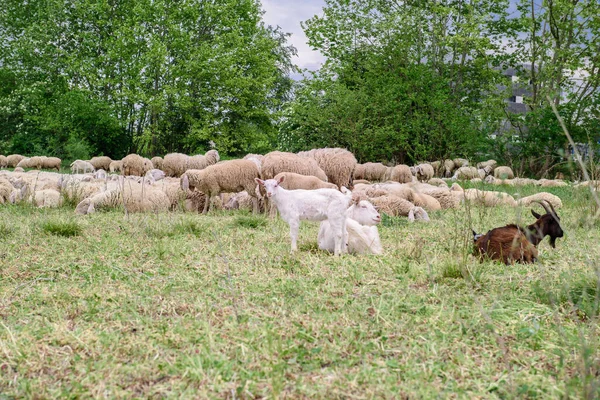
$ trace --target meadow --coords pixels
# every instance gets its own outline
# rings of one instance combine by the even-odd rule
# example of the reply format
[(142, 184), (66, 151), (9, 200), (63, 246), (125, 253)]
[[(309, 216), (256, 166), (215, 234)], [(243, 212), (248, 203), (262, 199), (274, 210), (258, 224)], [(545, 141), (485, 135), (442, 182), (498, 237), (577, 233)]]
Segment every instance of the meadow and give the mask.
[[(561, 197), (564, 206), (558, 210), (565, 235), (553, 250), (545, 239), (539, 246), (540, 255), (538, 264), (508, 266), (490, 261), (481, 262), (472, 256), (472, 228), (480, 232), (512, 222), (533, 223), (529, 208), (483, 208), (463, 204), (459, 209), (430, 213), (431, 223), (410, 223), (404, 218), (385, 218), (379, 228), (385, 255), (335, 257), (316, 248), (317, 223), (302, 222), (298, 253), (290, 254), (288, 227), (283, 221), (239, 212), (213, 211), (206, 216), (176, 212), (165, 214), (128, 214), (118, 210), (76, 217), (71, 206), (55, 209), (37, 209), (27, 205), (0, 206), (0, 398), (304, 398), (308, 399), (429, 398), (594, 398), (600, 396), (600, 363), (598, 325), (600, 261), (600, 223), (590, 217), (597, 210), (588, 192), (571, 188), (544, 189)], [(482, 187), (526, 196), (541, 190), (536, 187)]]

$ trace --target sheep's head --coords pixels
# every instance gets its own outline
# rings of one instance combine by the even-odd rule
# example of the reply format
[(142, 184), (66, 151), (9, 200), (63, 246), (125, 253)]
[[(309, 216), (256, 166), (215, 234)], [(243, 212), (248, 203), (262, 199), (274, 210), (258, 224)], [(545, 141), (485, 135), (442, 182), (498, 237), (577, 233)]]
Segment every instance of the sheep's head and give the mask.
[(379, 213), (373, 205), (373, 204), (366, 200), (362, 200), (358, 197), (347, 210), (346, 216), (356, 221), (361, 225), (370, 226), (378, 225), (381, 221), (381, 217)]
[(93, 202), (88, 198), (83, 200), (76, 206), (75, 213), (79, 215), (86, 215), (95, 212), (95, 208)]
[(263, 187), (264, 187), (265, 192), (267, 197), (271, 197), (276, 194), (279, 189), (280, 185), (284, 180), (285, 176), (282, 175), (278, 180), (272, 179), (264, 180), (264, 181), (258, 178), (255, 178), (256, 183)]
[(534, 229), (534, 233), (537, 233), (537, 238), (541, 241), (547, 234), (550, 238), (550, 244), (554, 249), (556, 239), (564, 236), (564, 233), (560, 224), (560, 219), (551, 203), (545, 200), (541, 201), (534, 201), (542, 205), (547, 214), (541, 215), (532, 209), (530, 213), (538, 220), (529, 227)]

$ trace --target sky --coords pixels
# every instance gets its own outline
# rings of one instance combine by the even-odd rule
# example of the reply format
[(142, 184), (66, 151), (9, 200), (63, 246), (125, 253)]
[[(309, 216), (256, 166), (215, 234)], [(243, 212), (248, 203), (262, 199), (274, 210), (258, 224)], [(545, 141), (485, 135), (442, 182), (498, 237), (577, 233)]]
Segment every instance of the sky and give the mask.
[[(325, 59), (318, 51), (313, 51), (307, 43), (307, 39), (299, 23), (308, 19), (317, 14), (322, 16), (322, 8), (324, 5), (324, 0), (262, 0), (262, 6), (265, 13), (263, 19), (266, 24), (274, 26), (280, 26), (284, 32), (291, 33), (291, 37), (288, 38), (288, 42), (296, 48), (298, 52), (298, 56), (293, 58), (293, 62), (302, 69), (316, 70), (320, 68)], [(293, 79), (300, 79), (300, 75), (292, 74)]]

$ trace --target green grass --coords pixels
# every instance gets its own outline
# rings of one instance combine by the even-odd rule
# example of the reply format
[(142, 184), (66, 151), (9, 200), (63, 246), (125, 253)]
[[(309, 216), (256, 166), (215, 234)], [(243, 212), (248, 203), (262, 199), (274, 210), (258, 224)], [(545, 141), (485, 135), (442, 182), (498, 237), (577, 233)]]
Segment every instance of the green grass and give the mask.
[[(539, 245), (539, 264), (506, 266), (488, 261), (480, 263), (471, 255), (470, 227), (480, 232), (515, 220), (534, 221), (527, 209), (473, 207), (430, 213), (431, 223), (409, 223), (403, 218), (384, 218), (379, 230), (385, 251), (383, 256), (333, 256), (316, 248), (318, 224), (302, 222), (299, 238), (299, 252), (290, 255), (289, 227), (283, 221), (232, 212), (211, 212), (207, 216), (183, 213), (128, 215), (114, 211), (75, 217), (72, 209), (45, 210), (16, 206), (0, 206), (0, 398), (166, 398), (335, 398), (593, 398), (599, 396), (598, 280), (600, 267), (600, 229), (590, 221), (586, 195), (567, 188), (551, 188), (563, 199), (564, 207), (559, 212), (565, 233), (553, 250), (546, 240)], [(509, 191), (531, 194), (540, 188), (505, 188)]]
[(59, 236), (68, 237), (77, 236), (81, 235), (82, 231), (82, 227), (76, 221), (70, 220), (64, 220), (54, 219), (52, 220), (47, 220), (42, 222), (40, 226), (42, 231), (48, 234)]

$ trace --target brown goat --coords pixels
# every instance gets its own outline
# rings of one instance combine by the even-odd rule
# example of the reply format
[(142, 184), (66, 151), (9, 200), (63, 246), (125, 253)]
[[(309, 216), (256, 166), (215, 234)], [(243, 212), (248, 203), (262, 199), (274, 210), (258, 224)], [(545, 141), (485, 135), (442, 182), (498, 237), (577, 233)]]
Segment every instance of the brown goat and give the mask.
[(484, 235), (478, 235), (474, 233), (475, 246), (474, 255), (478, 255), (482, 261), (485, 256), (495, 260), (501, 260), (507, 265), (514, 262), (532, 263), (536, 261), (538, 254), (537, 248), (528, 240), (522, 228), (514, 224), (493, 229), (489, 231)]
[(533, 216), (537, 218), (536, 222), (523, 228), (513, 224), (493, 229), (489, 231), (484, 235), (478, 235), (473, 230), (474, 240), (474, 254), (479, 256), (482, 261), (485, 255), (492, 259), (501, 260), (506, 264), (516, 262), (531, 263), (536, 261), (538, 255), (537, 246), (543, 239), (546, 235), (550, 236), (550, 244), (554, 249), (556, 238), (564, 236), (560, 223), (560, 219), (553, 207), (550, 203), (546, 202), (550, 208), (542, 202), (538, 202), (545, 208), (547, 214), (541, 215), (531, 210)]

